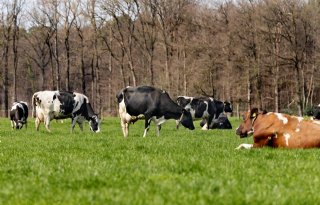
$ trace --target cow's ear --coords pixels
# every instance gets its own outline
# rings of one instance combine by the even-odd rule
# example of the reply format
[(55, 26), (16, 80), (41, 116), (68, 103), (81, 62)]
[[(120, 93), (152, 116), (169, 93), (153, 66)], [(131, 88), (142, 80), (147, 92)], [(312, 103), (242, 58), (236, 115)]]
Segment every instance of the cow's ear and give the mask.
[(256, 118), (258, 114), (258, 108), (253, 108), (252, 110), (251, 108), (250, 114), (250, 118)]

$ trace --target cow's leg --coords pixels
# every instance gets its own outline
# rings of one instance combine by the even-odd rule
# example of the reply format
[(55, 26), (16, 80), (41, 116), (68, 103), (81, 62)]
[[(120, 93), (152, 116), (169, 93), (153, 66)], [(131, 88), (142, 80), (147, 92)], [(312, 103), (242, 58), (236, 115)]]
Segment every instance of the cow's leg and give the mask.
[(72, 116), (71, 121), (71, 133), (73, 133), (75, 125), (77, 121), (75, 117), (74, 119)]
[(156, 126), (157, 136), (161, 135), (160, 134), (161, 126), (161, 124), (157, 125)]
[(160, 135), (161, 125), (161, 124), (165, 122), (165, 120), (164, 115), (163, 117), (156, 119), (158, 118), (154, 117), (152, 118), (155, 123), (156, 127), (156, 132), (158, 137)]
[(205, 122), (206, 122), (201, 129), (204, 130), (208, 130), (209, 128), (209, 122), (208, 118), (204, 118)]
[(83, 131), (83, 119), (82, 121), (79, 117), (77, 120), (77, 122), (81, 131), (82, 133)]
[(83, 131), (83, 122), (81, 122), (77, 121), (78, 124), (81, 131)]
[(242, 144), (235, 149), (242, 149), (242, 148), (246, 149), (257, 148), (261, 148), (265, 146), (271, 146), (273, 145), (269, 143), (273, 142), (271, 141), (272, 137), (272, 135), (268, 136), (261, 136), (261, 138), (259, 137), (254, 137), (254, 143), (252, 144)]
[(179, 129), (180, 124), (180, 120), (176, 120), (176, 128)]
[(39, 126), (41, 122), (39, 117), (36, 117), (35, 122), (36, 131), (39, 131)]
[(121, 126), (124, 137), (128, 137), (129, 123), (123, 119), (120, 119), (121, 123)]
[(253, 148), (253, 144), (247, 144), (243, 143), (245, 144), (241, 144), (235, 149), (239, 150), (237, 149), (249, 149)]
[(48, 115), (46, 118), (45, 116), (44, 123), (46, 128), (48, 132), (51, 132), (50, 127), (50, 118)]
[(11, 122), (11, 126), (13, 130), (14, 128), (14, 124), (13, 120), (9, 121)]
[(129, 128), (129, 124), (130, 123), (126, 122), (125, 123), (124, 133), (125, 137), (128, 137)]
[(80, 116), (78, 116), (76, 121), (78, 124), (81, 131), (83, 131), (83, 125), (84, 119)]
[(210, 115), (207, 120), (207, 129), (209, 130), (212, 122), (213, 120), (214, 118), (215, 120), (215, 115)]
[(150, 127), (151, 119), (151, 118), (146, 117), (145, 120), (145, 128), (143, 137), (146, 137), (146, 135)]

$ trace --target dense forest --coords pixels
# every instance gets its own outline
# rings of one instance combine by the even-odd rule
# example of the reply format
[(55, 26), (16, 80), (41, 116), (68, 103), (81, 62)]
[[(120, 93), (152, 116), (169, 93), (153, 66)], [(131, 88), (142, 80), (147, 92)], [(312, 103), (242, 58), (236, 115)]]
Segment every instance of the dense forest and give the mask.
[(125, 86), (151, 85), (167, 90), (171, 97), (175, 99), (178, 95), (197, 96), (211, 96), (216, 99), (232, 101), (235, 111), (244, 110), (254, 106), (271, 111), (288, 112), (303, 116), (312, 105), (320, 103), (319, 49), (320, 43), (320, 3), (315, 0), (233, 0), (226, 1), (180, 0), (7, 0), (1, 0), (0, 5), (0, 46), (1, 50), (0, 69), (1, 115), (5, 117), (13, 101), (20, 100), (30, 102), (33, 93), (40, 90), (66, 90), (84, 93), (90, 98), (96, 112), (104, 116), (117, 114), (116, 93)]

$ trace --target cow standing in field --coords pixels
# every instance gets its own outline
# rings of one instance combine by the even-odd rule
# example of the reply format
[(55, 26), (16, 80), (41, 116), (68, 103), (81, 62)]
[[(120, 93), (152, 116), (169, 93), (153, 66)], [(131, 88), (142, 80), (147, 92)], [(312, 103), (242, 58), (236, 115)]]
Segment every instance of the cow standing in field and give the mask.
[[(195, 120), (199, 119), (203, 119), (201, 123), (200, 124), (202, 125), (202, 129), (205, 130), (212, 128), (212, 123), (213, 119), (217, 119), (220, 114), (220, 113), (227, 112), (232, 112), (231, 104), (228, 102), (222, 102), (209, 97), (196, 97), (182, 96), (178, 96), (177, 101), (178, 105), (184, 107), (188, 112), (189, 110), (191, 114), (193, 119)], [(177, 129), (179, 125), (177, 122)]]
[(85, 95), (78, 93), (74, 92), (58, 91), (40, 91), (33, 94), (32, 98), (33, 108), (33, 116), (36, 117), (35, 123), (36, 127), (36, 130), (39, 130), (39, 126), (41, 122), (44, 122), (46, 128), (50, 133), (50, 121), (54, 119), (62, 119), (71, 118), (72, 120), (71, 131), (73, 131), (76, 123), (78, 123), (81, 130), (83, 130), (83, 121), (85, 120), (89, 121), (90, 129), (94, 132), (100, 132), (99, 124), (99, 120), (97, 114), (95, 114), (88, 99)]
[(116, 97), (119, 105), (119, 114), (121, 122), (121, 125), (124, 137), (128, 137), (129, 124), (134, 121), (140, 118), (144, 117), (145, 121), (145, 129), (143, 137), (145, 137), (150, 127), (151, 120), (155, 122), (157, 130), (157, 135), (160, 135), (161, 124), (168, 119), (174, 119), (178, 120), (184, 126), (192, 130), (194, 129), (192, 118), (190, 113), (178, 105), (171, 99), (166, 91), (158, 89), (153, 87), (147, 86), (140, 86), (136, 87), (129, 87), (125, 88), (118, 93)]
[(241, 138), (246, 137), (249, 135), (253, 135), (254, 144), (242, 144), (236, 149), (244, 148), (248, 149), (253, 148), (258, 148), (266, 146), (277, 148), (277, 147), (290, 148), (309, 148), (320, 147), (320, 122), (317, 120), (308, 120), (301, 117), (292, 116), (284, 114), (271, 112), (263, 112), (259, 113), (257, 108), (253, 108), (244, 115), (244, 120), (236, 130), (236, 134), (240, 136)]
[(11, 125), (13, 129), (21, 129), (25, 123), (25, 125), (26, 129), (27, 127), (28, 109), (28, 105), (26, 102), (20, 101), (18, 102), (14, 102), (10, 111), (10, 115)]

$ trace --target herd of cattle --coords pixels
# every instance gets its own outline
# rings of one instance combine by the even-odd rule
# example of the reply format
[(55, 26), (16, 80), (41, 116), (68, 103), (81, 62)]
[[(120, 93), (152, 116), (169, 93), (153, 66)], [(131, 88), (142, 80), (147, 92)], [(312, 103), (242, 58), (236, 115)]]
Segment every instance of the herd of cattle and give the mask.
[[(122, 130), (124, 137), (128, 137), (129, 125), (140, 119), (145, 119), (145, 128), (143, 137), (145, 137), (150, 127), (151, 120), (155, 123), (158, 135), (160, 134), (161, 124), (170, 119), (175, 119), (177, 128), (181, 125), (191, 130), (195, 129), (193, 121), (197, 119), (203, 120), (199, 123), (203, 130), (212, 129), (233, 129), (225, 113), (232, 113), (232, 105), (228, 102), (222, 102), (209, 97), (195, 97), (179, 96), (174, 102), (166, 91), (150, 86), (142, 86), (132, 87), (128, 86), (120, 91), (116, 96), (118, 104), (120, 121)], [(244, 119), (240, 125), (236, 130), (236, 134), (243, 138), (253, 134), (254, 144), (241, 144), (237, 149), (244, 148), (248, 149), (266, 146), (274, 147), (303, 148), (320, 147), (320, 109), (320, 105), (315, 107), (313, 113), (314, 119), (306, 119), (279, 113), (269, 112), (259, 112), (257, 108), (252, 109), (244, 115)], [(39, 130), (40, 123), (43, 122), (47, 130), (50, 131), (50, 121), (54, 119), (62, 119), (71, 118), (71, 132), (77, 123), (82, 131), (83, 129), (83, 121), (88, 120), (90, 129), (94, 132), (100, 132), (100, 124), (98, 116), (93, 110), (87, 96), (76, 92), (58, 91), (40, 91), (33, 94), (32, 98), (33, 114), (35, 121), (36, 130)], [(13, 129), (21, 129), (24, 124), (27, 128), (28, 106), (26, 102), (20, 101), (14, 102), (10, 112), (11, 125)]]

